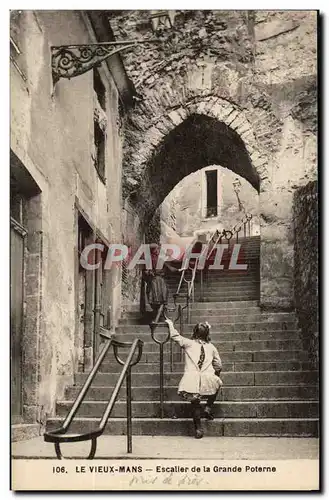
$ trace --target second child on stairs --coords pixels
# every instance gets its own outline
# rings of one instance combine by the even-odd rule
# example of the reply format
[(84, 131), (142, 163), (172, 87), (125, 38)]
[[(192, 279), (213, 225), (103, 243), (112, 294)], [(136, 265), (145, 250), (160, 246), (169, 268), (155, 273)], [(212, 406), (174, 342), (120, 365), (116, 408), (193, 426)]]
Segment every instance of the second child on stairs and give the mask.
[(177, 342), (184, 351), (185, 355), (185, 362), (184, 373), (178, 388), (178, 392), (183, 398), (191, 403), (191, 409), (196, 439), (203, 438), (203, 430), (201, 424), (201, 399), (206, 399), (206, 404), (204, 412), (205, 416), (208, 420), (213, 420), (213, 416), (212, 409), (222, 382), (219, 376), (222, 369), (222, 363), (217, 349), (210, 341), (210, 326), (207, 322), (196, 324), (193, 330), (192, 338), (188, 338), (180, 335), (170, 319), (166, 319), (169, 328), (171, 340)]

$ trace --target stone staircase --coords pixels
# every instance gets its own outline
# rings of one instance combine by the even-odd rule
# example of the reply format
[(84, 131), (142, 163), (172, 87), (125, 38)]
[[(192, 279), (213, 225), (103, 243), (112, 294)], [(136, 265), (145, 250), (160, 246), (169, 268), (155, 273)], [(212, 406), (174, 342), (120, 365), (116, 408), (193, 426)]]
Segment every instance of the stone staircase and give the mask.
[[(259, 274), (260, 266), (260, 239), (258, 236), (249, 238), (240, 238), (239, 243), (241, 246), (239, 253), (238, 264), (247, 264), (247, 270), (235, 270), (229, 269), (230, 260), (233, 242), (229, 245), (229, 249), (224, 251), (222, 261), (224, 269), (220, 270), (213, 269), (209, 270), (205, 269), (203, 273), (203, 295), (201, 298), (201, 277), (199, 272), (196, 276), (194, 297), (196, 301), (215, 302), (238, 301), (259, 300), (260, 278)], [(170, 292), (172, 295), (176, 292), (178, 283), (177, 275), (171, 274), (167, 279)], [(182, 294), (186, 294), (187, 289), (187, 285), (184, 281), (181, 288)], [(188, 272), (185, 278), (189, 279), (190, 276)], [(186, 302), (182, 297), (181, 302)]]
[[(194, 324), (202, 320), (208, 320), (212, 326), (211, 333), (212, 341), (218, 349), (223, 363), (222, 379), (224, 383), (215, 406), (215, 420), (204, 423), (206, 436), (318, 436), (318, 374), (308, 361), (308, 353), (304, 350), (294, 312), (262, 312), (258, 305), (259, 281), (257, 263), (257, 250), (252, 261), (256, 265), (243, 275), (218, 271), (209, 272), (205, 297), (203, 302), (198, 301), (197, 290), (191, 312), (191, 324), (184, 326), (185, 335), (190, 335)], [(118, 339), (128, 341), (139, 337), (145, 342), (141, 362), (133, 368), (132, 376), (133, 390), (133, 434), (138, 435), (193, 435), (189, 404), (178, 397), (176, 389), (184, 368), (178, 346), (172, 345), (174, 365), (171, 373), (171, 363), (170, 342), (164, 348), (165, 374), (165, 395), (164, 418), (160, 420), (158, 347), (151, 339), (149, 326), (140, 322), (137, 306), (132, 306), (121, 321), (116, 331)], [(72, 426), (73, 432), (87, 432), (95, 427), (109, 399), (121, 368), (111, 352), (104, 362)], [(56, 417), (48, 419), (47, 429), (57, 427), (67, 413), (88, 374), (78, 373), (75, 377), (75, 385), (67, 387), (64, 400), (57, 403)], [(126, 433), (125, 406), (125, 388), (123, 387), (106, 428), (106, 433), (119, 435)], [(179, 275), (173, 274), (169, 280), (171, 291), (176, 291)], [(163, 326), (157, 329), (158, 337), (167, 333)]]

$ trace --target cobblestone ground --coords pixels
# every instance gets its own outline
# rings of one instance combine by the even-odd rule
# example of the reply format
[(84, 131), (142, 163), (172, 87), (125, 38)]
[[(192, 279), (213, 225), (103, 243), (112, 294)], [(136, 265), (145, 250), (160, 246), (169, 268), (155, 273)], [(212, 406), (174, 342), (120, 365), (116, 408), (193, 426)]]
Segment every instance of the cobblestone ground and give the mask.
[[(189, 437), (168, 436), (168, 437), (137, 436), (133, 437), (133, 452), (131, 456), (126, 453), (126, 436), (104, 436), (99, 439), (96, 458), (122, 458), (126, 457), (139, 458), (172, 458), (199, 459), (248, 460), (317, 459), (319, 455), (319, 440), (315, 438), (285, 438), (231, 437), (206, 437), (201, 440), (195, 440)], [(50, 443), (44, 443), (42, 436), (26, 441), (12, 443), (12, 450), (13, 458), (55, 458), (54, 446)], [(86, 456), (89, 451), (89, 443), (76, 443), (61, 446), (64, 456), (77, 458)]]

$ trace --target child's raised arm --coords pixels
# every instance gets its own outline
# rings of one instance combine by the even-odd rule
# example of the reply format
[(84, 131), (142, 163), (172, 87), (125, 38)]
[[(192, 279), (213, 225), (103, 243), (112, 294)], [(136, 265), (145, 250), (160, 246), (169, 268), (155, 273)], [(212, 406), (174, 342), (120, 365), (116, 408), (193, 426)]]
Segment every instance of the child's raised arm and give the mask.
[(214, 345), (213, 355), (213, 359), (212, 364), (215, 371), (216, 372), (220, 373), (222, 369), (222, 364), (221, 359), (218, 352), (217, 348)]
[(192, 344), (192, 340), (189, 339), (180, 335), (174, 326), (172, 320), (168, 319), (165, 319), (166, 323), (168, 324), (170, 335), (171, 340), (172, 340), (176, 342), (182, 347), (186, 347)]

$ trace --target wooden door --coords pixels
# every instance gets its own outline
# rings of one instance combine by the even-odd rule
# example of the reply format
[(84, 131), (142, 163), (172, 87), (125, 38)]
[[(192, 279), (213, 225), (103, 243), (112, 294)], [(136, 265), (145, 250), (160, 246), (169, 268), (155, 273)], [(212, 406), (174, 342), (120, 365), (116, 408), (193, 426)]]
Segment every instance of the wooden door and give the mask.
[(100, 327), (109, 328), (109, 314), (110, 302), (108, 282), (108, 271), (104, 269), (106, 258), (106, 250), (97, 258), (96, 262), (100, 261), (99, 268), (95, 272), (95, 279), (94, 283), (95, 287), (94, 292), (95, 303), (94, 308), (94, 360), (96, 359), (99, 353), (101, 343), (105, 340), (100, 337)]
[(22, 350), (23, 318), (24, 268), (24, 238), (26, 231), (12, 219), (11, 224), (10, 255), (11, 253), (11, 281), (10, 285), (11, 297), (11, 394), (12, 412), (13, 420), (17, 421), (22, 414)]

